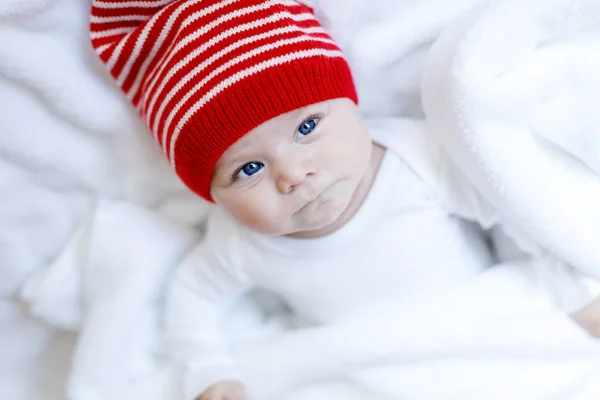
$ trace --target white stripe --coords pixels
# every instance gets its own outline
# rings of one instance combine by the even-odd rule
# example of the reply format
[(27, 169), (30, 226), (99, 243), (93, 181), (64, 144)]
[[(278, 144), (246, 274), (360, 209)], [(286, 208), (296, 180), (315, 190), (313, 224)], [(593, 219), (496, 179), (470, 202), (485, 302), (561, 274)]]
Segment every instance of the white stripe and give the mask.
[(120, 40), (118, 44), (113, 51), (110, 58), (109, 59), (106, 63), (107, 66), (109, 70), (113, 70), (112, 69), (116, 63), (127, 41), (131, 38), (131, 33), (133, 32), (130, 32), (130, 33)]
[(152, 17), (145, 25), (142, 31), (138, 37), (135, 44), (133, 49), (126, 62), (116, 81), (119, 86), (122, 86), (130, 71), (134, 63), (138, 58), (145, 43), (150, 31), (155, 24), (157, 19)]
[[(228, 14), (188, 36), (178, 43), (175, 49), (171, 51), (167, 60), (161, 63), (161, 67), (152, 79), (146, 90), (146, 96), (145, 101), (151, 100), (146, 113), (151, 114), (158, 96), (163, 90), (167, 83), (166, 80), (161, 82), (161, 88), (154, 92), (154, 88), (158, 82), (158, 80), (163, 73), (167, 65), (174, 57), (177, 52), (183, 48), (182, 42), (188, 43), (196, 39), (221, 23), (225, 22), (231, 18), (233, 14), (243, 10), (238, 10), (238, 11)], [(271, 18), (275, 21), (279, 19), (279, 17), (287, 17), (292, 19), (297, 22), (299, 21), (314, 20), (314, 16), (308, 13), (298, 14), (292, 14), (288, 12), (274, 14)], [(151, 95), (153, 99), (149, 99)]]
[[(269, 0), (260, 5), (237, 10), (226, 15), (214, 21), (197, 31), (180, 40), (174, 49), (169, 52), (167, 60), (161, 63), (161, 68), (154, 74), (150, 77), (151, 83), (148, 88), (147, 92), (152, 92), (152, 88), (156, 85), (156, 81), (164, 71), (165, 67), (177, 53), (188, 44), (209, 31), (221, 24), (237, 17), (243, 16), (254, 12), (270, 8), (271, 6), (283, 4), (289, 6), (299, 6), (295, 1), (281, 0)], [(291, 19), (297, 21), (305, 21), (309, 19), (315, 20), (314, 14), (306, 13), (300, 14), (289, 14)], [(198, 18), (195, 14), (193, 14), (182, 23), (182, 29), (186, 27)]]
[[(261, 46), (243, 54), (233, 59), (213, 70), (205, 77), (186, 93), (184, 97), (179, 100), (175, 107), (171, 108), (162, 130), (161, 139), (162, 146), (166, 151), (166, 140), (168, 130), (176, 114), (190, 98), (208, 82), (217, 75), (233, 66), (253, 57), (258, 55), (283, 46), (296, 43), (310, 41), (316, 41), (334, 43), (330, 39), (310, 37), (311, 36), (302, 36), (294, 38), (281, 40)], [(152, 131), (156, 132), (160, 120), (163, 112), (168, 104), (168, 101), (162, 101), (160, 109), (155, 118)], [(171, 93), (176, 93), (181, 89), (182, 85), (178, 85), (172, 89)]]
[(130, 8), (149, 8), (160, 7), (169, 4), (176, 0), (158, 0), (156, 1), (140, 1), (118, 2), (112, 2), (94, 1), (93, 6), (97, 8), (107, 9)]
[(106, 44), (105, 44), (96, 48), (96, 52), (100, 57), (112, 44), (113, 43), (108, 43)]
[[(219, 18), (184, 38), (177, 41), (177, 45), (174, 49), (170, 49), (165, 55), (167, 56), (166, 60), (161, 60), (160, 64), (160, 68), (156, 68), (150, 75), (148, 79), (150, 83), (145, 91), (147, 94), (152, 93), (157, 81), (170, 61), (179, 51), (193, 40), (215, 28), (219, 25), (236, 17), (246, 15), (259, 10), (267, 9), (276, 4), (278, 2), (271, 0), (269, 0), (260, 5), (248, 7), (236, 10)], [(192, 14), (182, 22), (180, 30), (184, 29), (200, 17), (199, 12)]]
[(102, 17), (93, 15), (91, 18), (91, 23), (110, 23), (114, 22), (133, 21), (144, 21), (150, 18), (150, 16), (138, 15), (124, 15), (116, 16)]
[[(158, 123), (167, 105), (177, 94), (192, 78), (215, 62), (234, 50), (247, 44), (266, 38), (289, 32), (300, 31), (299, 27), (292, 25), (245, 38), (230, 45), (205, 60), (188, 73), (180, 80), (175, 85), (169, 92), (162, 102), (154, 121), (152, 130), (157, 135)], [(229, 62), (230, 65), (234, 65), (238, 59), (242, 61), (263, 51), (268, 51), (287, 44), (304, 41), (312, 39), (323, 42), (334, 44), (332, 40), (324, 38), (315, 38), (305, 35), (294, 38), (282, 39), (273, 43), (266, 44), (256, 49), (250, 51)], [(170, 78), (184, 65), (197, 55), (206, 50), (201, 48), (196, 50), (197, 54), (191, 53), (186, 60), (182, 60), (177, 66), (177, 68), (171, 69), (168, 76), (163, 80), (160, 88), (154, 93), (153, 104), (164, 89)], [(214, 70), (205, 80), (209, 79), (215, 74)], [(150, 107), (147, 111), (147, 115), (152, 115)], [(223, 66), (216, 70), (221, 71), (227, 68)], [(319, 27), (320, 31), (323, 28)]]
[[(218, 59), (236, 49), (244, 45), (270, 37), (292, 32), (301, 32), (309, 35), (316, 33), (326, 34), (327, 32), (321, 27), (301, 28), (296, 25), (290, 25), (285, 27), (272, 30), (253, 36), (245, 38), (223, 49), (206, 60), (183, 77), (177, 84), (181, 86), (185, 84), (196, 74)], [(203, 53), (210, 47), (222, 40), (243, 31), (274, 20), (276, 16), (272, 16), (258, 21), (235, 27), (212, 39), (191, 53), (169, 70), (168, 74), (161, 81), (161, 85), (154, 94), (153, 100), (163, 91), (173, 76), (195, 58)], [(171, 92), (166, 98), (171, 99)], [(332, 44), (333, 42), (328, 40)]]
[(108, 30), (92, 31), (89, 36), (93, 39), (108, 37), (128, 33), (134, 29), (136, 29), (133, 27), (118, 27), (120, 28), (106, 29)]
[[(156, 55), (158, 51), (163, 44), (170, 31), (175, 20), (185, 9), (205, 0), (196, 0), (183, 3), (169, 18), (169, 19), (161, 31), (158, 38), (153, 47), (149, 55), (145, 59), (137, 75), (133, 85), (126, 94), (129, 99), (131, 99), (135, 96), (148, 67)], [(226, 0), (206, 8), (199, 12), (203, 16), (210, 14), (224, 7), (237, 1), (238, 0)]]
[[(131, 39), (132, 30), (127, 36), (121, 39), (119, 43), (114, 50), (106, 64), (110, 71), (112, 70), (120, 56), (125, 44)], [(173, 2), (175, 0), (159, 0), (161, 1), (149, 2), (144, 2), (142, 7), (155, 7), (160, 6), (167, 5)], [(141, 2), (126, 2), (124, 3), (107, 3), (105, 4), (117, 5), (120, 7), (106, 7), (108, 8), (133, 7), (137, 7), (137, 5), (133, 5)], [(154, 5), (147, 5), (152, 4)]]
[[(170, 69), (165, 79), (161, 80), (161, 86), (155, 91), (153, 91), (157, 78), (156, 76), (155, 79), (148, 88), (146, 99), (152, 96), (151, 102), (147, 110), (149, 115), (152, 111), (159, 94), (163, 92), (164, 88), (175, 73), (186, 65), (190, 61), (199, 54), (220, 41), (232, 35), (236, 34), (245, 30), (253, 28), (277, 21), (286, 17), (294, 16), (295, 15), (288, 12), (281, 12), (266, 18), (237, 26), (215, 37), (208, 42), (204, 44), (175, 65), (174, 68)], [(319, 26), (318, 32), (326, 33), (324, 29)], [(307, 33), (315, 33), (318, 31), (310, 32), (310, 30), (303, 29), (301, 30)], [(247, 44), (251, 42), (243, 42)]]
[(287, 63), (295, 60), (317, 56), (325, 56), (333, 58), (338, 57), (344, 57), (340, 50), (335, 50), (313, 49), (293, 53), (267, 60), (237, 73), (221, 82), (212, 89), (193, 106), (186, 113), (178, 123), (170, 140), (169, 153), (169, 158), (173, 167), (176, 166), (174, 154), (175, 146), (180, 132), (182, 128), (196, 112), (218, 94), (230, 86), (244, 79), (268, 68)]

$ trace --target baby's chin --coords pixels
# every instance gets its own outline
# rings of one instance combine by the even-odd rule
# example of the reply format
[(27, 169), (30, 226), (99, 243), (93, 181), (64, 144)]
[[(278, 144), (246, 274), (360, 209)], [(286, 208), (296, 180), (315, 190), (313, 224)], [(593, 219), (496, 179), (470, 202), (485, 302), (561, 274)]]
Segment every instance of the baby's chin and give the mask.
[(324, 230), (328, 227), (337, 222), (349, 205), (351, 198), (347, 198), (340, 196), (328, 196), (320, 200), (306, 206), (295, 212), (290, 215), (271, 215), (268, 213), (254, 213), (254, 218), (248, 218), (242, 221), (247, 227), (259, 233), (271, 236), (287, 236), (310, 237), (311, 232), (319, 233), (318, 231)]
[(335, 223), (336, 223), (348, 205), (338, 200), (332, 200), (320, 205), (314, 209), (308, 210), (299, 215), (295, 215), (293, 219), (295, 231), (287, 234), (291, 235), (295, 233), (305, 233), (322, 230)]
[(286, 220), (272, 221), (253, 221), (256, 223), (245, 223), (245, 226), (256, 232), (269, 236), (305, 236), (301, 234), (321, 230), (334, 223), (340, 216), (343, 211), (343, 207), (340, 211), (332, 210), (315, 210), (297, 215), (295, 214)]

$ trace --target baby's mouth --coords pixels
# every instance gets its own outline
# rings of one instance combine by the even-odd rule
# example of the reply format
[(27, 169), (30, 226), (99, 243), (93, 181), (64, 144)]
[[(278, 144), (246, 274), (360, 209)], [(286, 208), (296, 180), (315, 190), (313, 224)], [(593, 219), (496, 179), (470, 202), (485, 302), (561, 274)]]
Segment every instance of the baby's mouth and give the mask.
[(329, 199), (324, 199), (324, 194), (326, 194), (335, 183), (332, 184), (328, 186), (315, 197), (311, 200), (305, 203), (297, 212), (298, 213), (299, 213), (316, 204), (317, 204), (317, 206), (324, 204), (330, 201)]
[(317, 202), (318, 202), (324, 192), (321, 192), (321, 193), (314, 198), (314, 199), (307, 202), (297, 211), (298, 213), (303, 211)]

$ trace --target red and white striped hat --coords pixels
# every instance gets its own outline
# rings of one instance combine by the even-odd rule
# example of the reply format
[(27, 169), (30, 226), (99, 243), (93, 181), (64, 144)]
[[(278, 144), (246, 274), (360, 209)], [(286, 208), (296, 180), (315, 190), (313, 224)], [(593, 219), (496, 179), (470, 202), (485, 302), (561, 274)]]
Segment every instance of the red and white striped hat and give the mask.
[(179, 176), (194, 191), (210, 201), (210, 185), (215, 165), (223, 153), (241, 137), (259, 125), (279, 115), (308, 105), (335, 98), (348, 98), (358, 102), (350, 70), (339, 48), (315, 18), (311, 8), (297, 1), (283, 0), (93, 0), (90, 25), (92, 45), (120, 87), (145, 121)]

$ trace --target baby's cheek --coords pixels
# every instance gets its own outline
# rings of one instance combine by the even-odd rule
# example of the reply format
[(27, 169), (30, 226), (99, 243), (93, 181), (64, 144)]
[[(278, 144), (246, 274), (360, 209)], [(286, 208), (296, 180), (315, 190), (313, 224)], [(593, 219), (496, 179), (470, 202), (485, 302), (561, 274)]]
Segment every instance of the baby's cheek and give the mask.
[(280, 221), (279, 208), (268, 196), (264, 196), (261, 198), (252, 198), (240, 203), (238, 207), (238, 214), (236, 217), (245, 225), (253, 230), (267, 234), (276, 234), (282, 229), (284, 221)]

